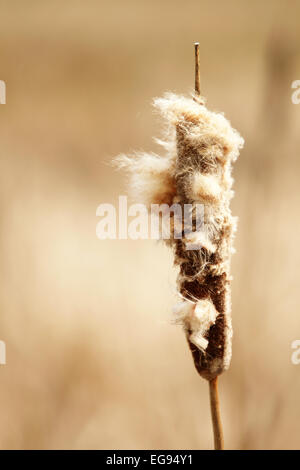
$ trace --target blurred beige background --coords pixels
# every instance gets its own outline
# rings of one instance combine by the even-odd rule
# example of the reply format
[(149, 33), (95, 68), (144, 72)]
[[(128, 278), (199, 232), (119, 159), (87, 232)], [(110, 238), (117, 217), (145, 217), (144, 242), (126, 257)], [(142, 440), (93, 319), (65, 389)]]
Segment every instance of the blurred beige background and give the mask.
[(212, 445), (207, 383), (196, 375), (182, 330), (171, 324), (171, 309), (175, 299), (176, 270), (172, 267), (172, 254), (166, 247), (153, 241), (101, 241), (96, 238), (96, 207), (103, 202), (115, 203), (126, 190), (125, 177), (109, 166), (113, 156), (134, 149), (159, 151), (151, 136), (160, 136), (160, 121), (152, 112), (151, 100), (168, 90), (188, 94), (193, 88), (193, 41), (201, 43), (201, 86), (210, 108), (223, 111), (247, 142), (234, 171), (236, 196), (233, 202), (233, 212), (240, 217), (233, 266), (233, 306), (234, 336), (232, 368), (219, 380), (226, 447), (236, 449), (300, 449), (300, 366), (291, 364), (291, 341), (300, 338), (299, 298), (300, 265), (299, 175), (300, 107), (291, 103), (291, 82), (300, 78), (300, 1), (149, 1), (141, 0), (115, 1), (1, 0), (0, 78), (7, 84), (7, 104), (0, 106), (1, 273), (0, 294), (0, 339), (7, 343), (7, 365), (0, 367), (0, 448), (212, 449)]

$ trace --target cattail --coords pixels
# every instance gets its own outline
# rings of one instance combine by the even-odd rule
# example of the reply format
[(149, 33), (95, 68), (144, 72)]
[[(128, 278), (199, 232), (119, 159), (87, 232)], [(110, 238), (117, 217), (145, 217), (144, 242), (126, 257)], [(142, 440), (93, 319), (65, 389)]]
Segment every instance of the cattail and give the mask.
[[(179, 267), (178, 290), (181, 299), (174, 309), (176, 321), (182, 323), (193, 357), (195, 366), (199, 374), (210, 382), (212, 411), (214, 416), (216, 396), (215, 392), (216, 378), (229, 367), (231, 356), (231, 343), (232, 335), (230, 289), (230, 259), (233, 248), (232, 243), (237, 221), (231, 214), (229, 204), (233, 195), (231, 169), (243, 145), (243, 140), (222, 114), (209, 111), (205, 105), (205, 99), (200, 96), (199, 63), (196, 59), (196, 75), (195, 94), (189, 98), (168, 93), (163, 97), (154, 100), (154, 105), (160, 112), (166, 122), (166, 129), (163, 140), (158, 140), (165, 150), (164, 155), (140, 153), (131, 157), (121, 156), (117, 158), (118, 165), (126, 168), (131, 176), (131, 188), (136, 198), (150, 208), (152, 204), (174, 204), (180, 207), (188, 220), (183, 229), (178, 222), (175, 212), (171, 214), (172, 220), (171, 238), (167, 241), (173, 247), (175, 264)], [(200, 228), (198, 222), (198, 207), (202, 207)], [(218, 442), (215, 447), (221, 448), (222, 444)], [(196, 44), (196, 56), (198, 59), (198, 48)]]

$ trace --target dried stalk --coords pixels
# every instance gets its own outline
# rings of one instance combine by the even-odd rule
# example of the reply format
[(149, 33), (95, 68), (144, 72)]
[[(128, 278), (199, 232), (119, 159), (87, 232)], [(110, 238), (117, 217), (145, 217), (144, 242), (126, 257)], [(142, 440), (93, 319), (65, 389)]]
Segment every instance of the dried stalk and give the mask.
[(195, 43), (195, 85), (195, 94), (199, 97), (201, 93), (200, 88), (200, 60), (199, 47), (199, 43)]
[(218, 377), (217, 377), (209, 381), (209, 385), (210, 403), (212, 422), (213, 426), (214, 438), (214, 442), (215, 450), (224, 450), (224, 444), (223, 431), (220, 413), (220, 407), (218, 391)]

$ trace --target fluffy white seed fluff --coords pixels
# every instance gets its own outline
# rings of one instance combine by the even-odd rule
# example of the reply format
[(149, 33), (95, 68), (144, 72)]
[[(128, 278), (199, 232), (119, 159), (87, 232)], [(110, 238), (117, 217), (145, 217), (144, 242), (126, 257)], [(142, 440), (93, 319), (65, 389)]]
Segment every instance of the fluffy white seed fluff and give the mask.
[(192, 198), (196, 201), (202, 202), (217, 203), (221, 196), (222, 189), (217, 179), (214, 175), (204, 175), (199, 172), (197, 172), (192, 175), (191, 194)]
[(215, 323), (216, 318), (218, 314), (213, 304), (207, 300), (201, 300), (195, 303), (192, 303), (188, 301), (182, 301), (175, 306), (173, 311), (176, 317), (176, 322), (182, 324), (186, 332), (188, 333), (190, 341), (197, 347), (203, 351), (207, 348), (208, 340), (204, 337), (211, 325)]

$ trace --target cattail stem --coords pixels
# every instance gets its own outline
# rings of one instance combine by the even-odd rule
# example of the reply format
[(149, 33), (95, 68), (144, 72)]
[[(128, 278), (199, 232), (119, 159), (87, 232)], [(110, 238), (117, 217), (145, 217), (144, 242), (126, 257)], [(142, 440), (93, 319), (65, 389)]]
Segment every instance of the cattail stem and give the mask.
[(220, 413), (220, 406), (218, 392), (218, 377), (217, 377), (209, 381), (210, 405), (211, 409), (212, 425), (213, 423), (214, 442), (215, 450), (224, 450), (224, 443), (223, 432)]
[(195, 43), (194, 45), (195, 49), (195, 93), (196, 95), (200, 95), (200, 64), (199, 47), (199, 43)]

